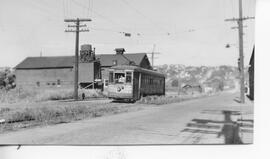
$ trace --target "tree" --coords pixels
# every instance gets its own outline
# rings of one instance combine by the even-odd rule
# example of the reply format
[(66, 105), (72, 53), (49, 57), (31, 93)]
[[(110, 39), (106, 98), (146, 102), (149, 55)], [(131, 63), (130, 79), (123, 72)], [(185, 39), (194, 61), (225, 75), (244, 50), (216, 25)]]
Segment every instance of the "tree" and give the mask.
[(9, 68), (8, 68), (4, 69), (4, 70), (0, 72), (0, 89), (6, 88), (4, 89), (10, 89), (15, 88), (16, 85), (15, 82), (16, 77), (15, 74), (13, 74)]
[(171, 84), (172, 87), (178, 87), (179, 84), (178, 79), (174, 79)]

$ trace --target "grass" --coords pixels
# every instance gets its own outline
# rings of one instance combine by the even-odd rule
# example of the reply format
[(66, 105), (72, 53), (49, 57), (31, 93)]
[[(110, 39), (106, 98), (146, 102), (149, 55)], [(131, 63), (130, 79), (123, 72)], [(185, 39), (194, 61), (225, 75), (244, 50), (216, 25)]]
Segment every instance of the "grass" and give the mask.
[[(25, 89), (13, 89), (8, 91), (4, 90), (0, 90), (0, 103), (18, 103), (25, 102), (27, 103), (44, 101), (55, 100), (61, 100), (72, 99), (73, 97), (73, 89)], [(103, 95), (97, 90), (90, 90), (83, 89), (79, 90), (79, 92), (80, 97), (82, 93), (85, 93), (85, 98), (94, 98), (103, 97)]]
[(0, 108), (0, 120), (3, 119), (6, 121), (0, 125), (0, 133), (13, 130), (17, 130), (23, 128), (46, 125), (56, 124), (63, 123), (68, 123), (72, 121), (80, 120), (88, 118), (93, 118), (100, 117), (105, 115), (121, 113), (139, 109), (138, 107), (134, 107), (134, 104), (129, 104), (109, 103), (85, 103), (77, 104), (73, 103), (72, 105), (68, 104), (64, 105), (58, 105), (54, 104), (49, 106), (44, 106), (16, 108), (11, 109), (7, 107)]

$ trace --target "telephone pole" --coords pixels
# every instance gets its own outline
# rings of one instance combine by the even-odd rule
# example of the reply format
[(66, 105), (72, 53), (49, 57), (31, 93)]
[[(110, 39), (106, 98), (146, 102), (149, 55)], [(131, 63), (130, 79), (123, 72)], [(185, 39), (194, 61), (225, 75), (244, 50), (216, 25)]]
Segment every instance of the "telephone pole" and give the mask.
[(76, 33), (75, 48), (75, 63), (74, 80), (74, 100), (78, 100), (78, 81), (79, 71), (78, 73), (79, 65), (79, 33), (82, 32), (87, 32), (90, 30), (86, 29), (79, 29), (82, 27), (86, 27), (86, 25), (80, 25), (80, 22), (84, 22), (91, 21), (91, 19), (82, 19), (76, 18), (78, 19), (65, 19), (64, 22), (72, 22), (76, 24), (74, 25), (68, 25), (68, 27), (73, 27), (76, 29), (74, 30), (65, 30), (65, 32), (74, 32)]
[(244, 58), (243, 41), (243, 21), (246, 20), (250, 19), (254, 19), (254, 17), (243, 17), (242, 12), (242, 0), (239, 0), (239, 18), (225, 19), (225, 21), (236, 21), (238, 25), (238, 27), (233, 27), (232, 29), (238, 28), (239, 44), (239, 62), (240, 80), (240, 97), (241, 103), (245, 103), (245, 85), (244, 68)]
[(155, 52), (156, 44), (154, 44), (153, 47), (152, 53), (147, 53), (150, 54), (151, 54), (151, 62), (153, 69), (154, 67), (154, 59), (155, 59), (154, 55), (157, 54), (162, 54), (158, 52)]

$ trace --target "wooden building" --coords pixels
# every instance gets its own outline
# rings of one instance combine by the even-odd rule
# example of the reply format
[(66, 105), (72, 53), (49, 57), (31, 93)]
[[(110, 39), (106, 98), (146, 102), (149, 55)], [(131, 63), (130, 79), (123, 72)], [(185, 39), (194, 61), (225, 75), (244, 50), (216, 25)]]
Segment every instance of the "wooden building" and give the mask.
[[(75, 60), (74, 56), (56, 56), (52, 57), (28, 57), (15, 67), (16, 80), (16, 84), (18, 88), (40, 87), (44, 88), (45, 87), (51, 88), (58, 87), (71, 88), (74, 84), (74, 64)], [(148, 69), (152, 69), (146, 53), (142, 53), (124, 54), (124, 50), (115, 50), (118, 51), (114, 54), (105, 54), (95, 55), (95, 51), (92, 49), (91, 45), (82, 45), (80, 53), (79, 74), (79, 84), (84, 87), (90, 84), (96, 80), (103, 81), (108, 79), (108, 69), (113, 66), (126, 64), (131, 62), (136, 65)]]
[(250, 59), (248, 72), (249, 74), (249, 93), (248, 97), (252, 100), (254, 100), (254, 60), (255, 48), (254, 46), (252, 54)]
[(188, 95), (199, 94), (203, 92), (203, 90), (201, 86), (199, 85), (193, 85), (187, 84), (185, 85), (181, 88), (184, 93)]

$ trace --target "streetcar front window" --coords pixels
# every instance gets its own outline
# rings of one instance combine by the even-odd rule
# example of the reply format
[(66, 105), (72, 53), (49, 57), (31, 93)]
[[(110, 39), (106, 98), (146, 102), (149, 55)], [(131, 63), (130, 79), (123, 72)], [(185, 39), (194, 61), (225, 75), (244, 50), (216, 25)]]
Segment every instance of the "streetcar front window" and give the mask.
[(113, 72), (109, 72), (109, 83), (113, 83), (114, 82), (113, 77)]
[(126, 72), (126, 83), (131, 83), (132, 81), (132, 73), (130, 72)]
[(125, 83), (125, 73), (115, 73), (115, 83)]

